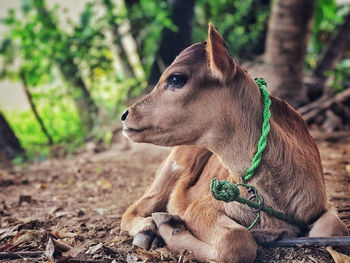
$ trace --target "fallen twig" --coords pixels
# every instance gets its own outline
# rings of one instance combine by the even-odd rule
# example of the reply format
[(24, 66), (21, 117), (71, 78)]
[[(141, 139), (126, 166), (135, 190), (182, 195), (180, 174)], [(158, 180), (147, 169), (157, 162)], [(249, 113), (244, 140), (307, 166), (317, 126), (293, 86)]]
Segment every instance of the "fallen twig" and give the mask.
[(79, 259), (74, 259), (66, 258), (61, 260), (63, 260), (63, 262), (68, 263), (111, 263), (113, 260), (114, 259), (106, 258), (99, 260), (95, 260)]
[(345, 246), (350, 246), (350, 237), (348, 236), (335, 236), (333, 237), (301, 237), (284, 239), (269, 243), (264, 243), (263, 246), (266, 247), (289, 247), (310, 246), (340, 246), (338, 247)]
[(321, 114), (328, 109), (334, 104), (336, 103), (340, 103), (350, 98), (350, 89), (345, 89), (345, 90), (331, 98), (328, 99), (323, 97), (317, 101), (314, 102), (309, 105), (307, 105), (298, 109), (298, 112), (303, 115), (304, 120), (308, 123), (312, 122), (316, 117), (317, 115)]
[(10, 259), (27, 258), (33, 258), (42, 257), (40, 256), (44, 255), (44, 251), (25, 251), (21, 252), (0, 252), (0, 259)]
[(350, 131), (348, 130), (344, 130), (346, 131), (333, 131), (332, 133), (326, 132), (318, 132), (320, 131), (315, 132), (311, 131), (311, 134), (314, 139), (318, 141), (326, 141), (335, 142), (350, 136)]

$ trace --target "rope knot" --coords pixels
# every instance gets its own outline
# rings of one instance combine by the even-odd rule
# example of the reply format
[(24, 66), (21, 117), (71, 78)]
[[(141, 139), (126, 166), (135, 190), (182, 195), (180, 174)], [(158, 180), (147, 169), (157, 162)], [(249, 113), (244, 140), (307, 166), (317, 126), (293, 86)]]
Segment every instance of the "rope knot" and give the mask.
[(259, 87), (265, 86), (266, 88), (267, 84), (266, 81), (262, 78), (256, 78), (254, 79), (256, 83)]
[(211, 193), (216, 200), (220, 200), (226, 202), (231, 202), (237, 200), (237, 199), (240, 195), (240, 193), (239, 188), (235, 185), (228, 181), (221, 181), (217, 178), (215, 178), (211, 181), (210, 188)]

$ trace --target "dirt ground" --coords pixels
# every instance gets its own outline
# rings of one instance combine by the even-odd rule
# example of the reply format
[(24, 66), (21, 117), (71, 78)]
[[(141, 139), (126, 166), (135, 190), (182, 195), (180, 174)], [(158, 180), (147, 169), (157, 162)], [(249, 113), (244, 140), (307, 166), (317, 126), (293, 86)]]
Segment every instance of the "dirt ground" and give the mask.
[[(10, 262), (9, 257), (24, 251), (46, 253), (34, 259), (12, 259), (11, 262), (152, 262), (168, 261), (173, 262), (195, 262), (190, 252), (175, 253), (163, 248), (151, 251), (147, 251), (133, 247), (131, 238), (120, 233), (120, 222), (122, 214), (131, 203), (141, 196), (146, 187), (152, 182), (154, 172), (171, 149), (144, 144), (134, 144), (119, 138), (108, 150), (96, 152), (96, 147), (90, 144), (79, 154), (63, 159), (50, 159), (40, 163), (35, 163), (20, 167), (0, 167), (0, 262)], [(323, 134), (315, 133), (323, 162), (328, 198), (337, 208), (343, 221), (350, 227), (350, 136), (326, 140)], [(334, 262), (326, 248), (320, 248), (290, 248), (260, 249), (256, 262)]]

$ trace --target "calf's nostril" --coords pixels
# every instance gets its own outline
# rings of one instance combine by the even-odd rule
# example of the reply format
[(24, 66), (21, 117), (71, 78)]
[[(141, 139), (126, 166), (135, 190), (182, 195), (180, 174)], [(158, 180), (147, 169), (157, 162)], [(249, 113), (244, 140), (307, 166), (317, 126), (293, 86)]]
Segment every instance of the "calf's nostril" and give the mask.
[(129, 113), (129, 110), (128, 109), (125, 111), (124, 112), (121, 116), (121, 121), (125, 121)]

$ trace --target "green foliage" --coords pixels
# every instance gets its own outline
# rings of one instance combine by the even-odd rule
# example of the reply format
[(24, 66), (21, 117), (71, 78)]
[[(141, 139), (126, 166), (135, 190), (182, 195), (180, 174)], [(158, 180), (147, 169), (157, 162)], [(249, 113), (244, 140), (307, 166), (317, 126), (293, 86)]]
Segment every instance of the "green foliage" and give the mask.
[(309, 43), (307, 56), (306, 59), (306, 64), (307, 68), (312, 70), (316, 66), (317, 62), (325, 47), (333, 37), (336, 30), (344, 21), (344, 18), (347, 13), (350, 12), (350, 5), (343, 5), (337, 6), (335, 0), (318, 0), (316, 6), (314, 22), (311, 38)]
[(31, 159), (42, 159), (46, 157), (49, 152), (49, 148), (47, 145), (47, 138), (42, 132), (34, 117), (33, 113), (30, 111), (21, 112), (17, 111), (12, 111), (10, 112), (6, 112), (6, 117), (15, 133), (19, 138), (21, 142), (22, 146), (26, 151), (26, 155)]
[[(48, 9), (43, 0), (22, 0), (23, 18), (16, 14), (14, 10), (9, 10), (8, 15), (3, 21), (8, 30), (0, 44), (0, 78), (5, 78), (17, 81), (26, 82), (38, 111), (46, 128), (56, 144), (79, 145), (86, 136), (74, 100), (82, 95), (75, 87), (81, 79), (88, 84), (93, 100), (99, 107), (99, 119), (95, 120), (97, 126), (118, 117), (120, 111), (133, 86), (143, 87), (133, 79), (126, 79), (121, 75), (115, 73), (112, 51), (104, 33), (109, 27), (105, 17), (97, 15), (96, 6), (97, 1), (87, 4), (80, 18), (80, 23), (75, 24), (71, 21), (60, 21), (58, 13), (59, 7)], [(19, 138), (30, 159), (42, 158), (48, 154), (47, 140), (31, 111), (24, 112), (7, 112), (12, 127)], [(63, 29), (61, 25), (65, 22), (69, 26)], [(132, 92), (139, 94), (140, 90)], [(97, 132), (98, 127), (91, 132)]]
[(324, 43), (328, 41), (330, 37), (330, 35), (338, 24), (341, 22), (342, 17), (337, 14), (337, 9), (335, 0), (318, 0), (316, 6), (313, 31), (312, 38), (311, 40), (316, 52), (320, 52)]
[(160, 43), (161, 35), (164, 28), (168, 28), (176, 32), (177, 28), (169, 17), (171, 10), (169, 5), (167, 1), (161, 0), (155, 0), (151, 1), (147, 0), (140, 0), (140, 1), (131, 6), (130, 5), (129, 18), (131, 23), (132, 33), (136, 38), (138, 45), (140, 54), (145, 71), (148, 77), (155, 58), (155, 56), (159, 46), (157, 43)]
[(202, 41), (207, 38), (207, 30), (208, 22), (212, 22), (223, 36), (227, 42), (229, 50), (240, 59), (243, 60), (251, 58), (252, 54), (258, 54), (262, 53), (264, 49), (265, 35), (267, 27), (267, 20), (270, 10), (270, 1), (256, 0), (248, 0), (244, 1), (238, 0), (231, 1), (221, 0), (196, 0), (195, 13), (196, 17), (194, 27), (194, 42)]
[[(54, 87), (37, 88), (33, 90), (33, 96), (38, 106), (39, 113), (44, 121), (45, 126), (52, 137), (55, 144), (71, 144), (72, 150), (82, 142), (84, 137), (81, 131), (81, 127), (80, 120), (73, 102), (71, 98), (62, 93), (62, 88), (58, 86)], [(47, 138), (40, 128), (32, 112), (30, 110), (26, 111), (16, 111), (6, 112), (7, 118), (16, 135), (19, 137), (22, 145), (26, 150), (26, 156), (30, 159), (41, 159), (46, 157), (50, 154), (50, 150), (47, 144)], [(51, 92), (46, 92), (48, 88)]]
[[(316, 66), (318, 61), (327, 45), (331, 40), (340, 25), (344, 22), (344, 18), (350, 11), (350, 5), (341, 5), (337, 6), (335, 0), (318, 0), (316, 5), (314, 25), (310, 42), (309, 41), (308, 51), (306, 57), (306, 65), (307, 69), (312, 71)], [(332, 77), (331, 87), (337, 92), (342, 91), (345, 85), (349, 85), (350, 71), (350, 64), (348, 58), (344, 58), (337, 66), (335, 70), (331, 72), (327, 72), (327, 75)]]
[(345, 58), (339, 63), (334, 71), (327, 73), (332, 77), (332, 81), (331, 85), (333, 89), (337, 92), (340, 92), (344, 90), (344, 87), (349, 87), (350, 85), (350, 60), (349, 58)]
[[(71, 22), (68, 23), (72, 26), (73, 32), (65, 37), (67, 42), (65, 45), (60, 44), (63, 48), (59, 55), (63, 64), (67, 61), (73, 60), (74, 64), (87, 70), (89, 75), (92, 74), (96, 70), (102, 71), (105, 76), (113, 73), (112, 56), (110, 47), (105, 37), (104, 32), (107, 26), (104, 20), (96, 16), (95, 3), (87, 3), (80, 17), (80, 24), (75, 25)], [(68, 50), (64, 49), (68, 46)], [(69, 70), (70, 72), (74, 70)]]

